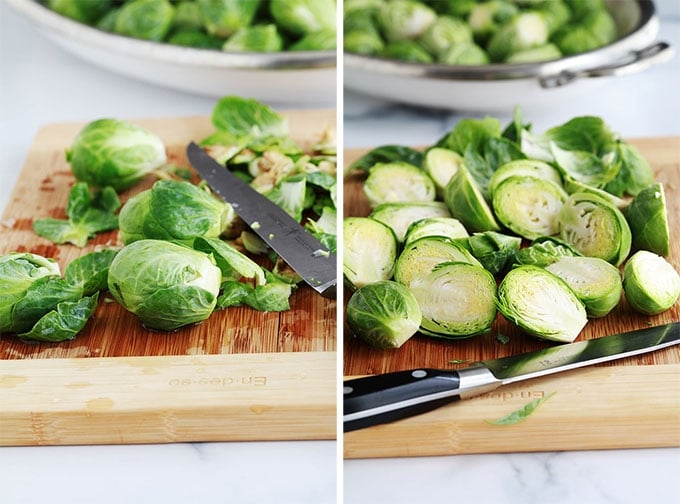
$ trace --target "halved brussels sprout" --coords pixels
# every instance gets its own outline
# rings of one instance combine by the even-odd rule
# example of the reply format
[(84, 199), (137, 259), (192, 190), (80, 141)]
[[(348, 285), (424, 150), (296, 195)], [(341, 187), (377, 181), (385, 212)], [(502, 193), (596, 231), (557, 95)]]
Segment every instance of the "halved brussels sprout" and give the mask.
[(489, 59), (486, 52), (481, 47), (474, 43), (470, 42), (466, 43), (462, 43), (452, 46), (440, 54), (438, 62), (450, 65), (484, 65), (489, 63)]
[(488, 53), (492, 61), (497, 62), (504, 62), (511, 54), (529, 49), (542, 46), (548, 42), (549, 32), (548, 25), (545, 19), (541, 14), (536, 12), (527, 11), (519, 14), (506, 23), (492, 36), (487, 47)]
[(275, 21), (283, 30), (296, 35), (304, 35), (322, 30), (335, 30), (336, 26), (336, 4), (335, 0), (269, 0), (269, 10), (271, 15)]
[(523, 265), (510, 270), (503, 279), (498, 289), (498, 308), (505, 318), (523, 329), (529, 334), (541, 339), (566, 343), (574, 341), (588, 321), (585, 307), (570, 287), (560, 278), (543, 268), (529, 265)]
[(617, 196), (597, 187), (590, 185), (574, 179), (568, 176), (564, 176), (564, 188), (568, 194), (572, 194), (578, 192), (592, 193), (608, 201), (621, 210), (628, 206), (629, 202)]
[(661, 183), (654, 183), (641, 191), (635, 196), (629, 206), (623, 211), (630, 227), (632, 235), (632, 243), (635, 248), (647, 250), (663, 256), (668, 256), (670, 252), (670, 237), (664, 188)]
[(464, 162), (463, 157), (455, 151), (449, 149), (437, 147), (433, 147), (426, 152), (423, 161), (423, 169), (430, 177), (434, 183), (439, 197), (443, 199), (444, 191), (446, 186), (458, 169)]
[(511, 18), (517, 14), (518, 8), (514, 3), (502, 0), (490, 0), (482, 2), (475, 2), (469, 13), (467, 20), (476, 39), (481, 40), (486, 40), (498, 30), (500, 26), (508, 22)]
[(419, 63), (430, 63), (434, 62), (434, 57), (415, 41), (409, 40), (396, 40), (387, 43), (381, 54), (382, 57)]
[(421, 36), (437, 19), (437, 15), (435, 11), (426, 5), (416, 0), (395, 0), (383, 3), (377, 15), (377, 19), (381, 29), (388, 41), (407, 40), (414, 40)]
[(461, 165), (445, 188), (444, 200), (453, 217), (459, 219), (470, 232), (500, 231), (500, 227), (497, 222), (491, 209), (485, 200), (479, 188), (464, 165)]
[(448, 16), (439, 16), (418, 39), (423, 48), (436, 57), (438, 57), (451, 47), (460, 44), (473, 42), (472, 32), (468, 24), (460, 19)]
[(422, 237), (407, 244), (397, 258), (394, 271), (394, 279), (408, 287), (424, 276), (429, 274), (437, 264), (448, 262), (465, 262), (482, 267), (478, 260), (462, 245), (444, 237), (438, 236)]
[(623, 286), (626, 298), (631, 307), (639, 312), (650, 315), (662, 313), (674, 305), (680, 297), (680, 276), (671, 264), (661, 256), (645, 250), (639, 250), (625, 263)]
[(356, 288), (379, 281), (391, 279), (393, 274), (397, 255), (397, 240), (391, 228), (379, 221), (366, 217), (348, 217), (343, 220), (343, 271), (345, 279), (351, 287)]
[(542, 236), (556, 235), (559, 231), (557, 216), (568, 196), (560, 186), (548, 180), (527, 176), (512, 176), (502, 181), (494, 190), (492, 204), (497, 219), (505, 226), (517, 234), (528, 239), (532, 239)]
[(420, 277), (411, 284), (410, 289), (419, 304), (422, 315), (420, 331), (427, 335), (446, 338), (465, 338), (485, 332), (490, 328), (496, 317), (496, 282), (492, 274), (480, 266), (464, 262), (451, 262), (437, 265), (430, 273)]
[(618, 305), (623, 291), (621, 275), (619, 269), (603, 259), (592, 257), (563, 256), (545, 268), (566, 282), (585, 305), (588, 316), (593, 317), (602, 317), (606, 315)]
[(222, 51), (245, 52), (277, 52), (283, 50), (283, 40), (277, 29), (275, 24), (265, 24), (246, 27), (241, 28), (228, 38), (222, 47)]
[(434, 201), (436, 197), (435, 185), (431, 178), (420, 168), (404, 162), (394, 162), (390, 163), (379, 163), (371, 168), (368, 176), (363, 185), (363, 190), (373, 208), (383, 203), (404, 202), (427, 202)]
[(441, 217), (437, 218), (428, 218), (422, 219), (411, 224), (407, 230), (404, 242), (405, 245), (420, 238), (431, 236), (441, 236), (452, 239), (465, 238), (469, 236), (468, 232), (459, 220), (452, 218)]
[(561, 51), (552, 42), (538, 47), (527, 49), (513, 53), (506, 59), (506, 63), (510, 63), (514, 64), (519, 63), (528, 63), (548, 61), (558, 59), (562, 57)]
[(379, 349), (399, 348), (418, 331), (422, 317), (419, 305), (414, 296), (407, 288), (396, 282), (387, 280), (365, 285), (353, 293), (347, 304), (346, 313), (346, 319), (349, 326), (356, 335), (370, 345)]
[(632, 237), (630, 228), (621, 211), (608, 201), (590, 193), (580, 192), (570, 195), (558, 214), (560, 230), (560, 238), (574, 247), (584, 256), (599, 257), (619, 267), (630, 253)]
[(412, 223), (424, 218), (435, 217), (452, 217), (447, 207), (443, 202), (436, 201), (434, 202), (408, 203), (385, 203), (378, 206), (371, 212), (370, 217), (387, 225), (393, 230), (399, 243), (403, 243), (408, 228)]
[(546, 162), (540, 160), (530, 159), (519, 159), (502, 164), (493, 174), (489, 182), (489, 193), (493, 196), (496, 188), (500, 183), (511, 176), (531, 176), (550, 181), (560, 186), (562, 185), (562, 179), (558, 170)]
[(167, 0), (133, 0), (122, 5), (116, 17), (114, 27), (114, 31), (121, 35), (142, 39), (154, 41), (162, 41), (166, 36), (172, 26), (173, 20), (175, 13), (175, 7)]

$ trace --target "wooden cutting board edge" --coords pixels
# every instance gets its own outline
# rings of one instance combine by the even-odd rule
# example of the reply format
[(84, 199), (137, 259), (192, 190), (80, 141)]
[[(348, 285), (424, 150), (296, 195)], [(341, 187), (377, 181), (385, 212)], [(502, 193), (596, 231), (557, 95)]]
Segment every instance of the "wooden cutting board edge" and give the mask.
[(217, 441), (334, 439), (336, 434), (335, 374), (336, 356), (334, 352), (302, 352), (296, 353), (54, 359), (13, 360), (0, 362), (0, 445), (44, 445), (158, 443), (200, 441)]
[[(431, 456), (478, 453), (496, 453), (660, 447), (680, 447), (680, 364), (638, 366), (591, 367), (527, 381), (500, 388), (484, 395), (450, 404), (428, 413), (396, 422), (347, 433), (343, 437), (344, 459)], [(546, 397), (554, 393), (522, 422), (511, 425), (494, 425), (489, 423), (513, 412), (535, 399)], [(592, 407), (586, 423), (578, 405)]]
[[(201, 441), (292, 440), (323, 440), (336, 438), (337, 424), (336, 409), (337, 351), (245, 354), (133, 357), (46, 358), (0, 361), (0, 446), (43, 445), (159, 443)], [(44, 125), (36, 134), (26, 160), (37, 150), (60, 151), (72, 141), (74, 135), (85, 123), (77, 122)], [(208, 135), (213, 129), (204, 116), (187, 116), (176, 122), (177, 127), (165, 129), (164, 141), (171, 143)], [(335, 125), (326, 120), (334, 110), (292, 110), (283, 112), (296, 126), (304, 120), (317, 128)], [(154, 125), (164, 125), (176, 118), (131, 119), (131, 121), (153, 129)], [(14, 191), (6, 208), (22, 196)]]

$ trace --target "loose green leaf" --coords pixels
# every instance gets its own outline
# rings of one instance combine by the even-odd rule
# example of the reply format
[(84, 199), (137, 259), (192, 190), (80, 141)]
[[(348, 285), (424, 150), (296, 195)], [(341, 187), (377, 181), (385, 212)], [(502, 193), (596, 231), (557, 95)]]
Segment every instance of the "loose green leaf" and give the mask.
[(235, 96), (226, 96), (219, 100), (213, 110), (212, 123), (217, 129), (229, 132), (237, 137), (248, 136), (255, 138), (271, 135), (278, 136), (284, 136), (288, 134), (287, 124), (285, 118), (266, 105), (253, 99), (247, 99)]
[(379, 163), (388, 163), (394, 161), (402, 161), (417, 166), (421, 166), (423, 161), (423, 153), (410, 147), (398, 145), (384, 145), (373, 149), (352, 163), (349, 168), (350, 171), (357, 170), (369, 171), (375, 165)]
[(521, 408), (504, 416), (492, 421), (487, 422), (494, 425), (513, 425), (521, 422), (525, 420), (542, 404), (553, 396), (557, 392), (553, 392), (544, 397), (536, 399), (528, 403)]
[(84, 296), (89, 296), (99, 291), (107, 289), (108, 268), (118, 251), (117, 249), (105, 249), (99, 251), (91, 252), (72, 261), (67, 265), (64, 271), (64, 278), (69, 285), (82, 288)]
[(93, 314), (96, 308), (99, 294), (98, 292), (93, 295), (88, 297), (84, 297), (77, 301), (67, 301), (58, 303), (55, 309), (47, 313), (39, 319), (30, 331), (18, 334), (18, 337), (24, 340), (48, 342), (59, 342), (74, 339), (77, 335), (85, 326)]
[(94, 237), (97, 233), (114, 229), (118, 226), (118, 217), (115, 213), (120, 207), (120, 201), (113, 187), (107, 187), (91, 196), (86, 182), (79, 182), (74, 185), (69, 194), (66, 211), (68, 219), (41, 218), (34, 221), (33, 228), (36, 233), (57, 244), (71, 243), (79, 247), (84, 247), (89, 239)]

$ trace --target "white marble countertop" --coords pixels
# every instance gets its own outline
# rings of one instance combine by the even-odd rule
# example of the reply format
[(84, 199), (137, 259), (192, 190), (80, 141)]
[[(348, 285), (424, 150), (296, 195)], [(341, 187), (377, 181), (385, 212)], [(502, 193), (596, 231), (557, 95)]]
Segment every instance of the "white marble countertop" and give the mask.
[[(163, 502), (323, 504), (335, 502), (338, 489), (348, 504), (425, 502), (431, 499), (503, 503), (672, 502), (680, 498), (676, 477), (680, 468), (680, 448), (584, 452), (468, 455), (461, 456), (347, 461), (338, 468), (345, 484), (336, 481), (337, 446), (329, 441), (258, 443), (195, 443), (160, 445), (45, 447), (0, 447), (1, 502), (11, 504), (46, 502), (58, 504)], [(0, 1), (0, 176), (0, 208), (4, 208), (37, 129), (52, 122), (85, 121), (104, 116), (132, 118), (209, 114), (215, 100), (147, 85), (88, 65), (44, 40), (26, 21), (16, 16)], [(679, 58), (672, 62), (610, 84), (605, 96), (585, 100), (565, 111), (529, 118), (538, 130), (557, 124), (581, 111), (602, 115), (615, 130), (628, 137), (680, 134)], [(349, 93), (345, 94), (345, 146), (354, 147), (393, 143), (428, 144), (452, 127), (461, 116), (453, 113), (397, 106)], [(673, 22), (662, 23), (661, 38), (680, 48), (680, 19), (676, 0), (664, 0)]]

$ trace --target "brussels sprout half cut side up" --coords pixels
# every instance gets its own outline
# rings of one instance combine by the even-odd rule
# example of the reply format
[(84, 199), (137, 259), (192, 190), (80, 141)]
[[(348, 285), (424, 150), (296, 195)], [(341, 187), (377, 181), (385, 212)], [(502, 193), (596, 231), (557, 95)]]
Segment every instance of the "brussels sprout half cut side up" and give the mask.
[(590, 193), (581, 192), (572, 194), (562, 207), (558, 215), (561, 239), (571, 245), (583, 255), (601, 258), (617, 266), (625, 260), (630, 252), (632, 239), (630, 227), (620, 210), (608, 201)]
[(519, 176), (512, 176), (502, 181), (495, 189), (492, 202), (495, 215), (500, 222), (515, 233), (527, 239), (534, 239), (541, 236), (556, 235), (559, 231), (557, 216), (568, 196), (562, 188), (550, 181), (535, 177)]
[(408, 227), (404, 241), (404, 246), (420, 238), (431, 236), (442, 236), (451, 239), (467, 238), (469, 235), (467, 231), (460, 221), (454, 218), (440, 217), (438, 218), (433, 217), (422, 219), (413, 223)]
[(552, 273), (540, 267), (528, 265), (523, 265), (509, 271), (498, 287), (498, 308), (504, 317), (536, 338), (565, 343), (573, 342), (587, 323), (587, 313), (584, 305), (569, 286), (561, 279)]
[(127, 310), (135, 314), (147, 328), (168, 331), (207, 319), (212, 313), (215, 307), (221, 284), (221, 272), (209, 255), (168, 241), (146, 239), (137, 241), (120, 250), (110, 265), (108, 280), (108, 288), (115, 299)]
[(354, 292), (348, 302), (346, 310), (346, 320), (353, 333), (373, 347), (381, 349), (399, 348), (418, 331), (422, 317), (418, 303), (410, 290), (396, 282), (387, 280), (366, 285)]
[(367, 284), (383, 280), (389, 280), (393, 275), (397, 253), (397, 240), (391, 228), (379, 221), (366, 217), (348, 217), (343, 220), (343, 272), (346, 283), (352, 288), (359, 288)]
[(403, 243), (409, 226), (415, 222), (425, 218), (451, 217), (449, 210), (443, 202), (436, 201), (434, 202), (408, 203), (385, 203), (377, 207), (371, 212), (370, 217), (383, 223), (390, 227), (394, 232), (399, 244)]
[(547, 270), (564, 280), (584, 304), (589, 317), (602, 317), (606, 315), (618, 305), (623, 291), (621, 274), (618, 268), (600, 258), (590, 257), (563, 256), (546, 267)]
[(369, 174), (363, 185), (363, 190), (373, 208), (383, 203), (398, 202), (430, 202), (435, 200), (436, 194), (435, 184), (429, 176), (421, 168), (402, 162), (394, 162), (377, 164), (370, 169)]
[(438, 264), (449, 262), (463, 262), (482, 267), (479, 262), (463, 245), (441, 236), (420, 238), (405, 245), (401, 253), (397, 259), (394, 271), (394, 279), (405, 286), (410, 287), (432, 271)]
[(421, 332), (430, 336), (446, 338), (465, 338), (485, 332), (490, 328), (496, 316), (496, 282), (492, 274), (480, 266), (464, 262), (453, 262), (436, 265), (430, 273), (420, 277), (411, 284), (410, 289), (417, 300), (422, 313)]
[(624, 267), (624, 277), (623, 286), (626, 299), (632, 308), (644, 314), (653, 315), (661, 313), (672, 307), (680, 297), (680, 276), (670, 263), (660, 256), (648, 251), (641, 250), (632, 255)]

